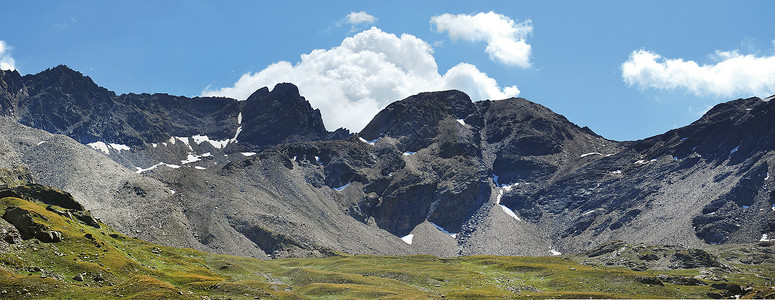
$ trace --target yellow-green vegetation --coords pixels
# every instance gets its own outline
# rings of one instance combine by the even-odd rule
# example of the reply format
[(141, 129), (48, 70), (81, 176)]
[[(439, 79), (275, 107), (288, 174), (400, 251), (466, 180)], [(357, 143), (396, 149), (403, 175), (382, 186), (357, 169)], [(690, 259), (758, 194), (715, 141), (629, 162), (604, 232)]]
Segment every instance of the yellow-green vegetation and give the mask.
[[(692, 269), (669, 271), (634, 271), (623, 268), (581, 264), (570, 258), (554, 257), (512, 257), (482, 256), (447, 258), (420, 255), (414, 256), (395, 256), (339, 255), (323, 258), (296, 258), (265, 261), (162, 246), (127, 237), (102, 224), (98, 227), (87, 225), (77, 218), (68, 217), (64, 208), (50, 207), (40, 202), (7, 197), (0, 200), (0, 214), (10, 207), (16, 207), (32, 212), (33, 220), (61, 233), (62, 240), (54, 243), (43, 243), (34, 238), (14, 243), (0, 249), (0, 298), (50, 298), (89, 299), (127, 298), (146, 299), (172, 298), (291, 299), (349, 299), (372, 298), (387, 299), (540, 298), (707, 298), (708, 293), (720, 291), (708, 285), (692, 286), (667, 283), (663, 285), (644, 283), (643, 278), (652, 278), (661, 274), (678, 277), (699, 275), (700, 270)], [(767, 290), (765, 280), (741, 268), (738, 272), (728, 274), (728, 282), (743, 286), (752, 285), (754, 290), (745, 295), (752, 297), (758, 290)], [(772, 272), (771, 266), (757, 266), (756, 272)], [(0, 219), (0, 226), (12, 226)]]

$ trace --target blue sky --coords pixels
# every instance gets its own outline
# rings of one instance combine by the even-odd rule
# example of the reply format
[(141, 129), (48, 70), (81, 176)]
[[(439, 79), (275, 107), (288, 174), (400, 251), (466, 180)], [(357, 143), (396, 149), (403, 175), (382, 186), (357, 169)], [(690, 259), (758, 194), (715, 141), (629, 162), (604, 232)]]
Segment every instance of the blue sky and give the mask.
[(5, 15), (0, 20), (0, 67), (16, 69), (23, 74), (35, 73), (62, 63), (91, 77), (98, 84), (118, 93), (157, 92), (189, 96), (216, 94), (242, 98), (261, 85), (271, 85), (278, 81), (293, 81), (315, 108), (320, 108), (329, 131), (344, 125), (357, 132), (383, 105), (420, 91), (453, 88), (463, 89), (476, 100), (517, 95), (541, 104), (610, 139), (627, 140), (640, 139), (691, 123), (714, 104), (738, 98), (775, 95), (775, 12), (775, 1), (650, 1), (639, 3), (629, 1), (358, 1), (323, 2), (253, 1), (129, 1), (120, 3), (101, 1), (1, 1)]

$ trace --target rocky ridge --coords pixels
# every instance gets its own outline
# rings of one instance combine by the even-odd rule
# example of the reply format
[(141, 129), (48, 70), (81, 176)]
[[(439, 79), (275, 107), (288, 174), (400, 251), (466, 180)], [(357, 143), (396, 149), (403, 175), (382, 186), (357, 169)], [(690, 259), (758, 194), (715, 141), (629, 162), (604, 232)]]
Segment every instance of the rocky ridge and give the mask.
[[(7, 140), (10, 127), (33, 136), (22, 148), (11, 141), (4, 147), (24, 158), (13, 164), (28, 165), (34, 177), (75, 194), (106, 184), (99, 178), (83, 179), (75, 186), (51, 170), (53, 163), (36, 161), (36, 153), (47, 153), (40, 134), (15, 122), (67, 136), (95, 148), (87, 156), (100, 156), (118, 163), (110, 173), (128, 177), (104, 192), (102, 203), (85, 201), (85, 206), (117, 228), (153, 241), (224, 253), (262, 257), (321, 255), (333, 250), (355, 253), (390, 254), (426, 253), (444, 256), (467, 254), (538, 255), (585, 251), (614, 240), (695, 247), (711, 243), (748, 243), (767, 239), (775, 233), (775, 200), (769, 174), (775, 140), (771, 132), (775, 104), (757, 98), (741, 99), (718, 105), (695, 123), (645, 140), (622, 142), (608, 140), (540, 105), (521, 98), (475, 102), (459, 91), (422, 93), (389, 105), (355, 136), (345, 131), (327, 132), (319, 115), (290, 83), (258, 90), (245, 101), (222, 98), (189, 98), (164, 95), (116, 95), (95, 85), (89, 78), (62, 66), (34, 75), (0, 74), (0, 104), (8, 119), (3, 131)], [(161, 224), (139, 221), (153, 215), (140, 209), (160, 204), (171, 209)], [(129, 204), (138, 220), (127, 220), (123, 214), (102, 214), (102, 208)], [(68, 165), (86, 176), (85, 163), (79, 162)], [(43, 110), (40, 104), (63, 102), (58, 109)], [(81, 156), (87, 149), (63, 153), (62, 157)], [(182, 239), (163, 238), (174, 229)]]

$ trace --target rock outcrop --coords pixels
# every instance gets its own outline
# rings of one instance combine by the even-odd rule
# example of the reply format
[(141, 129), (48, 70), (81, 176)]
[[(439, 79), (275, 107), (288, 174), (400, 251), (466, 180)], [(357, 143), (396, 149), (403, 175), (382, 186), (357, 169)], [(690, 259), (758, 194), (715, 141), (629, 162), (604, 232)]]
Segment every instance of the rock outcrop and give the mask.
[(62, 238), (61, 232), (51, 230), (43, 224), (35, 221), (35, 218), (45, 218), (45, 217), (18, 207), (8, 207), (2, 217), (4, 220), (16, 227), (20, 234), (22, 239), (26, 239), (35, 238), (45, 243), (49, 243), (60, 242)]

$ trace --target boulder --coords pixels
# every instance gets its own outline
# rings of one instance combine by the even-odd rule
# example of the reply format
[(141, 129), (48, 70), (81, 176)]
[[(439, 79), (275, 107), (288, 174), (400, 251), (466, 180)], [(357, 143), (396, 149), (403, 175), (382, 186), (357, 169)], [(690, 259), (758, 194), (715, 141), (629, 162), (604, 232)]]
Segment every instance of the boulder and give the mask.
[[(35, 238), (46, 243), (58, 242), (62, 240), (61, 232), (48, 230), (49, 229), (46, 225), (36, 222), (32, 216), (36, 213), (17, 207), (8, 207), (2, 217), (6, 221), (14, 226), (19, 232), (22, 239), (27, 240), (25, 239)], [(46, 218), (42, 216), (38, 215), (40, 218)]]
[(642, 283), (645, 284), (653, 285), (664, 286), (663, 282), (658, 278), (656, 277), (645, 277), (640, 276), (636, 277), (636, 279), (637, 281)]
[(0, 222), (0, 243), (15, 244), (21, 242), (21, 237), (19, 231), (12, 225), (5, 222)]
[(690, 277), (674, 276), (664, 274), (660, 274), (656, 277), (661, 281), (677, 285), (694, 286), (698, 286), (707, 285), (705, 282), (699, 279)]

